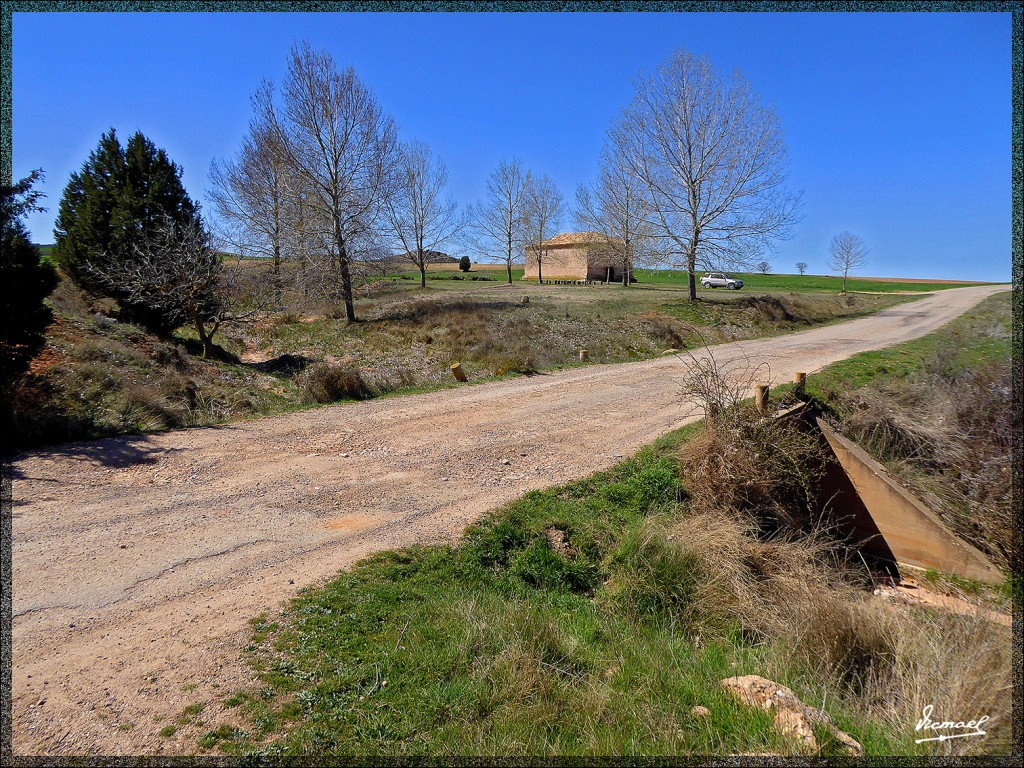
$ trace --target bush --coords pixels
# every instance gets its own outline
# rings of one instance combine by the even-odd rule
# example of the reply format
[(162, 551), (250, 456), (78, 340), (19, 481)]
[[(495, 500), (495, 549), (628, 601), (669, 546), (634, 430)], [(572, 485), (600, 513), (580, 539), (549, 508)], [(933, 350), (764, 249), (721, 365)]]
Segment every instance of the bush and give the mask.
[(813, 526), (818, 484), (824, 470), (824, 454), (820, 441), (784, 420), (758, 418), (751, 407), (738, 406), (709, 421), (703, 434), (685, 445), (680, 458), (681, 477), (695, 509), (733, 510), (753, 516), (771, 529), (788, 528), (807, 530)]
[(300, 384), (307, 401), (324, 404), (346, 399), (363, 400), (372, 398), (375, 394), (358, 369), (349, 367), (319, 363), (308, 367), (300, 377)]
[(692, 331), (680, 321), (662, 313), (652, 311), (643, 313), (638, 317), (642, 322), (644, 331), (655, 341), (665, 346), (677, 349), (681, 349), (687, 346), (687, 337)]
[(458, 262), (460, 271), (464, 272), (469, 272), (471, 268), (471, 259), (467, 256), (462, 256)]

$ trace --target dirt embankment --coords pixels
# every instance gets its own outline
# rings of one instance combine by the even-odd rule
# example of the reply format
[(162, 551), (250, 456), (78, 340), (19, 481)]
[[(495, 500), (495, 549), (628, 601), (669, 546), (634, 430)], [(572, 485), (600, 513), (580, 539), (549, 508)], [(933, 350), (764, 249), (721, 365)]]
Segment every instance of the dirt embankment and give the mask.
[[(249, 619), (373, 551), (415, 543), (453, 540), (474, 517), (531, 489), (564, 482), (602, 468), (694, 417), (690, 405), (679, 401), (677, 378), (689, 358), (676, 356), (639, 363), (589, 367), (429, 394), (342, 405), (226, 426), (74, 444), (19, 457), (14, 464), (13, 553), (13, 713), (15, 754), (148, 754), (193, 752), (204, 722), (231, 720), (221, 701), (226, 692), (248, 681), (241, 655)], [(924, 335), (1005, 286), (950, 290), (852, 322), (770, 339), (721, 345), (713, 350), (718, 361), (741, 358), (770, 365), (775, 380), (788, 380), (793, 370), (810, 371), (850, 355)], [(186, 724), (177, 722), (186, 707), (205, 707)]]

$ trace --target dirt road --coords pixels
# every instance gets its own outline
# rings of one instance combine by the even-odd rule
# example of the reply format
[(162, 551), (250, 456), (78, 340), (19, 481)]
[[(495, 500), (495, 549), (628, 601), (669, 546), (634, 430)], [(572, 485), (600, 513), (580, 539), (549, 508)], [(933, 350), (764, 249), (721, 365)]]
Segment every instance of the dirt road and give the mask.
[[(469, 521), (530, 489), (561, 483), (605, 467), (693, 417), (678, 395), (678, 379), (688, 360), (683, 356), (623, 365), (594, 366), (428, 394), (335, 406), (227, 426), (74, 444), (17, 458), (14, 465), (13, 550), (13, 741), (15, 754), (154, 754), (195, 751), (195, 737), (233, 715), (220, 704), (225, 693), (249, 681), (241, 657), (249, 619), (373, 551), (418, 542), (453, 541)], [(849, 355), (921, 336), (1005, 287), (952, 289), (859, 320), (780, 337), (715, 347), (719, 361), (741, 356), (769, 364), (776, 381), (787, 381), (794, 370), (812, 371)], [(168, 737), (160, 735), (189, 705), (206, 705), (195, 721)]]

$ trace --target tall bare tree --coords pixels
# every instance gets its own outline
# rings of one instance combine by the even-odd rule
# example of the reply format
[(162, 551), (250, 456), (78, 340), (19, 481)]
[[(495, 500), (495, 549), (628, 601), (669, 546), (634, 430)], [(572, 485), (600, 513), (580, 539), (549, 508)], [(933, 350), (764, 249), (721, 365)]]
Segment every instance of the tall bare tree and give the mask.
[(658, 259), (658, 239), (655, 235), (654, 216), (645, 184), (631, 169), (625, 160), (619, 145), (620, 137), (612, 133), (602, 150), (600, 168), (597, 181), (591, 186), (579, 186), (576, 195), (576, 220), (580, 229), (599, 233), (604, 242), (601, 246), (621, 268), (623, 286), (628, 286), (634, 265), (652, 263)]
[[(219, 216), (219, 236), (242, 255), (272, 259), (274, 298), (275, 307), (282, 304), (281, 261), (286, 252), (287, 225), (293, 214), (289, 209), (295, 203), (288, 184), (289, 176), (278, 133), (262, 121), (265, 115), (258, 115), (250, 124), (248, 134), (244, 137), (241, 148), (234, 159), (219, 162), (215, 159), (211, 162), (210, 179), (213, 186), (210, 197)], [(270, 95), (254, 96), (254, 103)]]
[(524, 211), (529, 175), (517, 158), (509, 161), (503, 160), (488, 178), (486, 200), (477, 206), (474, 217), (475, 230), (478, 234), (478, 250), (489, 257), (496, 251), (500, 252), (506, 266), (508, 283), (512, 285), (512, 266), (524, 239)]
[(652, 75), (639, 77), (635, 97), (618, 122), (615, 130), (622, 134), (629, 166), (646, 184), (660, 232), (671, 244), (673, 253), (683, 255), (687, 267), (690, 299), (696, 300), (696, 269), (720, 266), (748, 267), (771, 240), (787, 235), (800, 199), (786, 190), (788, 152), (776, 113), (762, 102), (739, 72), (726, 76), (713, 69), (709, 61), (679, 49)]
[(421, 287), (426, 288), (426, 266), (431, 251), (436, 251), (462, 232), (466, 223), (465, 217), (460, 215), (456, 203), (445, 195), (448, 178), (447, 167), (440, 158), (434, 158), (429, 147), (421, 142), (412, 142), (402, 147), (395, 190), (387, 202), (387, 211), (391, 231), (407, 259), (413, 262), (420, 271)]
[(392, 119), (384, 113), (372, 92), (360, 81), (351, 67), (339, 72), (329, 52), (314, 52), (306, 41), (292, 46), (282, 90), (282, 102), (279, 108), (270, 85), (262, 89), (256, 105), (259, 119), (274, 130), (289, 168), (303, 180), (309, 192), (306, 202), (309, 213), (329, 223), (333, 260), (337, 267), (348, 321), (356, 320), (353, 298), (351, 244), (360, 239), (368, 239), (368, 231), (381, 226), (381, 212), (393, 190), (399, 153), (396, 128)]
[(551, 237), (559, 225), (566, 212), (566, 204), (553, 180), (548, 175), (538, 176), (528, 173), (528, 180), (525, 186), (524, 223), (524, 237), (528, 250), (533, 251), (538, 261), (538, 283), (543, 283), (542, 267), (546, 251), (543, 243)]
[(843, 293), (845, 293), (848, 274), (862, 267), (867, 261), (868, 250), (862, 238), (848, 231), (844, 231), (833, 237), (830, 246), (828, 265), (831, 270), (843, 275)]
[(802, 262), (796, 262), (796, 266), (800, 275), (804, 275), (808, 267), (808, 263), (800, 261)]

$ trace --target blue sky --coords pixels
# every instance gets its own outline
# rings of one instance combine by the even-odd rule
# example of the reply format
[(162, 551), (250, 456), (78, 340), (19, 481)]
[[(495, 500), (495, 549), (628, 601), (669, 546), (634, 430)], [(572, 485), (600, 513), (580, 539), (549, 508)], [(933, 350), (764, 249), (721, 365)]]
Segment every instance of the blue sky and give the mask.
[(291, 41), (304, 39), (331, 52), (340, 66), (351, 65), (398, 122), (403, 138), (425, 141), (449, 164), (452, 194), (461, 205), (482, 197), (486, 176), (502, 158), (517, 156), (536, 172), (549, 173), (571, 203), (577, 186), (594, 178), (605, 130), (630, 99), (638, 70), (651, 70), (680, 46), (707, 56), (719, 69), (739, 69), (780, 115), (791, 153), (791, 186), (803, 192), (803, 220), (770, 258), (776, 272), (794, 272), (797, 260), (809, 263), (811, 273), (824, 273), (829, 239), (844, 228), (860, 234), (872, 251), (863, 275), (1007, 280), (1011, 277), (1011, 15), (1007, 13), (696, 13), (210, 14), (16, 13), (13, 17), (13, 150), (15, 179), (42, 166), (49, 210), (28, 220), (35, 242), (49, 243), (61, 191), (108, 127), (124, 136), (140, 129), (182, 166), (189, 194), (205, 204), (210, 161), (236, 152), (250, 117), (249, 97), (264, 77), (280, 81)]

